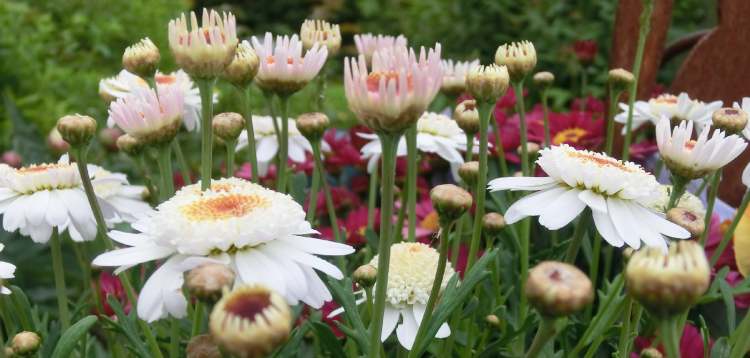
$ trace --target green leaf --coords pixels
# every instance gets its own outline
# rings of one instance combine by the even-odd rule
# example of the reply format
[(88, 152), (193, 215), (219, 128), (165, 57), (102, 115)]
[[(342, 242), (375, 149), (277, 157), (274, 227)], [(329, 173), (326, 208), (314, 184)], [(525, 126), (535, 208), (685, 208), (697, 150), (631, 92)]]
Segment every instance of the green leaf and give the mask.
[(37, 331), (36, 327), (33, 326), (32, 309), (29, 301), (27, 297), (24, 293), (19, 287), (15, 286), (11, 286), (10, 289), (12, 293), (10, 296), (12, 300), (17, 315), (24, 330), (31, 331)]
[(307, 332), (310, 328), (310, 324), (306, 322), (305, 323), (297, 327), (293, 332), (291, 337), (276, 353), (271, 356), (274, 357), (290, 357), (297, 356), (297, 351), (299, 348), (302, 340)]
[(320, 322), (313, 322), (312, 325), (319, 340), (321, 348), (326, 352), (325, 356), (330, 357), (341, 358), (345, 358), (346, 356), (342, 348), (342, 343), (337, 339), (335, 335), (327, 324)]
[(377, 234), (373, 229), (369, 228), (365, 230), (365, 236), (367, 240), (367, 245), (370, 249), (374, 250), (378, 247), (379, 238)]
[(110, 306), (116, 314), (117, 318), (118, 327), (132, 345), (134, 351), (141, 357), (149, 357), (150, 355), (144, 344), (144, 340), (141, 339), (135, 321), (135, 313), (131, 311), (130, 315), (126, 315), (120, 303), (114, 297), (109, 297), (108, 302)]
[(74, 324), (64, 332), (57, 344), (55, 349), (52, 354), (52, 358), (65, 358), (70, 357), (78, 341), (86, 335), (88, 331), (97, 321), (97, 316), (90, 315), (85, 317)]
[(730, 356), (730, 347), (728, 339), (725, 337), (721, 337), (715, 341), (713, 347), (711, 348), (711, 352), (710, 356), (713, 358), (726, 358)]
[(732, 289), (726, 281), (722, 279), (719, 283), (719, 290), (722, 296), (723, 301), (727, 312), (726, 314), (729, 332), (734, 331), (736, 326), (736, 317), (735, 306)]
[(327, 277), (324, 281), (331, 292), (334, 301), (341, 305), (344, 310), (344, 315), (349, 323), (354, 329), (353, 331), (344, 331), (357, 334), (355, 335), (348, 334), (356, 341), (363, 352), (367, 352), (369, 348), (369, 343), (367, 335), (368, 330), (365, 327), (362, 321), (356, 304), (354, 295), (350, 288), (352, 286), (352, 282), (350, 278), (345, 278), (340, 281)]

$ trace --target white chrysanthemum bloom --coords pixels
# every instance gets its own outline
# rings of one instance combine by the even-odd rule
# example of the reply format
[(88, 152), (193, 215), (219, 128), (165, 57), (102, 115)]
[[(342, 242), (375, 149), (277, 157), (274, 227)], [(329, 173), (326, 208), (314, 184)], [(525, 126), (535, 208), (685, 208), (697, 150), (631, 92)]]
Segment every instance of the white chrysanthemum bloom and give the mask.
[(398, 35), (397, 37), (378, 34), (374, 35), (370, 33), (354, 35), (354, 41), (359, 55), (364, 56), (368, 64), (370, 63), (375, 52), (382, 49), (398, 47), (407, 47), (407, 39), (402, 35)]
[[(281, 119), (276, 117), (276, 127), (273, 122), (274, 122), (270, 116), (257, 116), (253, 115), (252, 117), (258, 164), (258, 171), (261, 176), (265, 176), (270, 165), (279, 151), (279, 140), (276, 131), (281, 129)], [(288, 119), (288, 159), (298, 163), (304, 163), (306, 160), (306, 153), (313, 153), (311, 143), (299, 132), (294, 119)], [(236, 151), (240, 151), (248, 145), (247, 131), (243, 130), (238, 139)], [(321, 149), (324, 151), (330, 151), (330, 147), (325, 141), (321, 141)]]
[(454, 61), (449, 59), (441, 61), (443, 71), (442, 90), (447, 93), (457, 95), (465, 91), (466, 89), (466, 77), (469, 72), (470, 71), (480, 66), (479, 60), (467, 61)]
[[(464, 162), (461, 152), (466, 150), (466, 135), (453, 119), (442, 114), (431, 112), (425, 112), (419, 119), (417, 123), (417, 149), (423, 152), (436, 154), (451, 164), (456, 180), (458, 180), (457, 168)], [(362, 147), (361, 152), (363, 158), (368, 160), (368, 172), (373, 173), (376, 169), (382, 153), (382, 149), (379, 137), (371, 133), (358, 133), (358, 136), (371, 141)], [(406, 139), (401, 137), (397, 149), (397, 156), (407, 156)], [(478, 152), (478, 142), (475, 138), (475, 148)]]
[[(660, 213), (666, 213), (672, 188), (672, 185), (659, 185), (655, 195), (650, 200), (645, 202), (646, 206)], [(689, 211), (701, 217), (705, 217), (706, 210), (701, 199), (688, 191), (687, 190), (677, 202), (675, 206)]]
[[(664, 118), (656, 125), (656, 140), (661, 158), (673, 174), (689, 179), (697, 179), (726, 165), (742, 153), (747, 146), (745, 140), (737, 135), (727, 135), (722, 131), (712, 129), (710, 125), (703, 127), (696, 140), (691, 139), (693, 132), (693, 121), (684, 121), (672, 129), (669, 119)], [(713, 132), (710, 139), (708, 135)]]
[(328, 51), (326, 47), (317, 43), (309, 50), (303, 54), (302, 44), (297, 35), (290, 36), (277, 36), (275, 42), (271, 33), (266, 33), (262, 42), (256, 37), (252, 37), (252, 44), (260, 60), (260, 66), (254, 82), (262, 89), (286, 96), (290, 95), (300, 90), (318, 74), (325, 63)]
[(506, 223), (512, 224), (528, 216), (539, 216), (539, 223), (551, 230), (560, 229), (576, 218), (587, 207), (591, 208), (596, 229), (611, 246), (620, 247), (626, 244), (635, 249), (640, 248), (642, 240), (646, 245), (667, 249), (667, 242), (662, 235), (682, 239), (690, 237), (688, 232), (647, 207), (647, 203), (652, 201), (659, 184), (654, 177), (632, 162), (623, 162), (606, 155), (585, 150), (577, 150), (567, 144), (541, 149), (537, 163), (549, 177), (505, 177), (492, 180), (489, 184), (490, 190), (523, 190), (536, 192), (515, 202), (505, 213)]
[(340, 269), (315, 255), (347, 255), (354, 251), (349, 245), (308, 237), (317, 233), (306, 220), (303, 208), (290, 197), (239, 178), (227, 178), (213, 181), (209, 190), (201, 191), (199, 183), (183, 187), (175, 196), (161, 204), (155, 212), (133, 224), (138, 233), (111, 231), (110, 238), (129, 247), (108, 252), (97, 256), (92, 263), (97, 266), (119, 266), (117, 272), (145, 262), (162, 259), (167, 259), (147, 280), (138, 298), (138, 316), (145, 320), (153, 321), (169, 315), (180, 318), (185, 316), (187, 302), (182, 293), (183, 273), (203, 263), (216, 262), (228, 265), (236, 274), (235, 284), (262, 284), (278, 292), (292, 305), (301, 301), (317, 309), (332, 297), (314, 269), (318, 270), (340, 280), (343, 276)]
[(375, 53), (372, 62), (372, 70), (368, 71), (364, 56), (360, 55), (358, 60), (346, 57), (344, 83), (349, 107), (365, 125), (377, 132), (400, 133), (417, 121), (432, 101), (439, 90), (442, 82), (442, 69), (440, 59), (440, 43), (432, 49), (421, 48), (418, 58), (413, 50), (402, 47), (380, 50)]
[[(14, 274), (16, 267), (15, 265), (6, 262), (0, 261), (0, 294), (9, 294), (12, 292), (8, 288), (4, 287), (3, 280), (7, 279), (14, 278)], [(4, 249), (4, 245), (0, 243), (0, 253)]]
[(340, 49), (342, 41), (339, 24), (332, 24), (323, 20), (314, 20), (308, 19), (303, 22), (300, 32), (300, 37), (305, 49), (312, 49), (316, 43), (326, 47), (329, 55), (335, 55)]
[(184, 93), (175, 86), (157, 86), (156, 91), (149, 87), (136, 86), (131, 89), (129, 94), (110, 103), (109, 116), (123, 131), (147, 144), (170, 141), (176, 134), (182, 122), (182, 117), (184, 106)]
[[(687, 93), (682, 92), (677, 96), (669, 94), (663, 94), (651, 99), (647, 101), (635, 101), (634, 108), (632, 130), (635, 130), (645, 123), (650, 122), (655, 125), (659, 122), (662, 117), (666, 117), (674, 122), (687, 121), (695, 122), (696, 128), (700, 130), (706, 125), (711, 123), (711, 117), (714, 111), (722, 107), (723, 101), (715, 101), (707, 103), (690, 98)], [(619, 105), (621, 112), (615, 116), (615, 121), (622, 124), (626, 124), (629, 108), (626, 103), (620, 103)], [(627, 129), (623, 128), (623, 135)]]
[(178, 66), (195, 78), (214, 78), (222, 74), (225, 67), (232, 61), (238, 42), (236, 30), (236, 21), (234, 15), (230, 13), (220, 14), (213, 10), (204, 9), (200, 26), (195, 12), (190, 12), (190, 27), (184, 12), (180, 18), (170, 20), (168, 27), (168, 33), (169, 45)]
[[(188, 75), (182, 70), (178, 70), (167, 74), (157, 71), (154, 77), (154, 80), (157, 86), (173, 86), (182, 92), (184, 100), (183, 122), (187, 130), (192, 131), (199, 128), (200, 121), (201, 101), (200, 94), (198, 89)], [(119, 74), (113, 77), (102, 79), (99, 83), (99, 92), (101, 96), (111, 101), (119, 98), (123, 98), (130, 93), (132, 88), (137, 87), (149, 88), (147, 82), (140, 77), (124, 70), (122, 70)], [(107, 125), (111, 127), (115, 125), (115, 122), (110, 115), (107, 121)], [(214, 92), (213, 101), (215, 104), (218, 100), (218, 95)]]

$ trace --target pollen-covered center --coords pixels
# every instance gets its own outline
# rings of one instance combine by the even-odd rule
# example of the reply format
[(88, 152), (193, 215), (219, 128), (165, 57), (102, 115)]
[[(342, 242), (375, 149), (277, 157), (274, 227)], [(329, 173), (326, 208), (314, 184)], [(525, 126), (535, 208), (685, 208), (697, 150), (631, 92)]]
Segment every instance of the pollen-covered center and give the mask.
[(271, 305), (270, 295), (268, 292), (242, 291), (231, 296), (226, 303), (224, 309), (225, 312), (232, 315), (241, 317), (250, 321), (254, 321), (257, 315), (263, 313), (264, 310)]
[(194, 221), (211, 221), (222, 220), (241, 217), (246, 215), (256, 209), (268, 207), (271, 203), (267, 198), (256, 195), (230, 194), (211, 198), (201, 199), (184, 206), (180, 209), (185, 217)]
[[(400, 77), (397, 71), (390, 70), (388, 71), (376, 71), (369, 74), (366, 81), (367, 85), (368, 91), (375, 92), (379, 92), (379, 84), (382, 78), (384, 79), (386, 84), (386, 89), (389, 81), (395, 81), (395, 85), (396, 93), (400, 93), (401, 90), (403, 90), (401, 82), (399, 79)], [(407, 73), (406, 79), (407, 91), (413, 90), (414, 85), (412, 75)]]
[(67, 164), (40, 164), (38, 165), (34, 165), (20, 168), (16, 170), (18, 174), (31, 174), (42, 173), (47, 171), (51, 169), (62, 168), (67, 168), (71, 166)]
[(566, 154), (571, 157), (575, 158), (584, 162), (597, 165), (601, 167), (608, 167), (618, 169), (627, 172), (634, 172), (633, 168), (628, 167), (622, 162), (616, 159), (608, 157), (597, 155), (593, 153), (584, 152), (578, 151), (567, 151)]
[(558, 132), (552, 140), (553, 144), (558, 145), (564, 143), (578, 143), (582, 138), (589, 133), (584, 129), (575, 127), (577, 128), (568, 128)]

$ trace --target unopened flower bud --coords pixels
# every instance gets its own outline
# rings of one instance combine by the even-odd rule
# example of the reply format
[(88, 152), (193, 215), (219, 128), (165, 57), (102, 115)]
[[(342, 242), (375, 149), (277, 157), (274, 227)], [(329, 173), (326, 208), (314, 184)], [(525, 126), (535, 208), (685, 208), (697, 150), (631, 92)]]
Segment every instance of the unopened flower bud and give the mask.
[(109, 151), (114, 152), (118, 150), (117, 143), (118, 138), (124, 134), (119, 128), (115, 127), (110, 128), (104, 128), (100, 130), (98, 136), (99, 140), (103, 147)]
[(353, 276), (354, 282), (363, 288), (367, 288), (371, 287), (375, 284), (377, 275), (377, 270), (374, 265), (366, 264), (360, 266), (354, 271)]
[(222, 298), (214, 307), (210, 316), (209, 323), (210, 331), (214, 341), (228, 352), (241, 357), (263, 357), (282, 344), (288, 338), (292, 325), (292, 316), (291, 311), (284, 298), (277, 293), (261, 285), (253, 285), (249, 286), (241, 286), (226, 294)]
[[(527, 142), (526, 146), (527, 150), (527, 153), (532, 156), (537, 154), (540, 150), (541, 148), (539, 144), (534, 142)], [(520, 156), (522, 152), (522, 147), (520, 146), (518, 147), (517, 148), (517, 152)]]
[(325, 132), (329, 127), (330, 123), (328, 117), (324, 113), (318, 112), (313, 112), (311, 113), (305, 113), (299, 116), (296, 123), (297, 128), (302, 135), (309, 140), (316, 142), (320, 140)]
[(532, 268), (529, 272), (525, 293), (529, 301), (543, 316), (554, 317), (566, 316), (582, 309), (593, 301), (593, 287), (591, 281), (581, 270), (574, 266), (566, 263), (553, 261), (544, 261)]
[(160, 59), (160, 55), (159, 50), (153, 42), (149, 38), (145, 38), (126, 48), (123, 54), (122, 61), (123, 67), (128, 71), (144, 78), (149, 78), (153, 76), (158, 66)]
[(503, 215), (495, 212), (491, 212), (484, 215), (482, 220), (482, 224), (484, 232), (488, 235), (492, 236), (496, 236), (500, 234), (505, 227), (506, 223)]
[(748, 113), (739, 108), (722, 108), (715, 111), (712, 116), (712, 125), (715, 127), (724, 131), (728, 134), (737, 134), (743, 131), (748, 122)]
[(123, 152), (130, 155), (135, 155), (139, 154), (144, 147), (143, 143), (138, 139), (128, 134), (124, 134), (117, 138), (116, 144), (118, 149)]
[(703, 249), (701, 245), (695, 241), (686, 240), (671, 244), (667, 255), (661, 247), (646, 247), (633, 254), (626, 267), (625, 272), (628, 293), (646, 308), (653, 316), (666, 317), (682, 313), (691, 307), (707, 291), (710, 281), (710, 268)]
[(523, 79), (526, 75), (532, 71), (536, 64), (537, 60), (535, 48), (530, 41), (520, 41), (502, 45), (497, 50), (495, 56), (495, 63), (499, 66), (506, 66), (511, 80), (517, 82)]
[(639, 356), (641, 358), (663, 358), (663, 354), (657, 349), (652, 347), (649, 347), (642, 350)]
[(500, 328), (500, 320), (497, 315), (492, 314), (485, 316), (485, 322), (490, 326), (494, 328)]
[(466, 163), (461, 164), (458, 170), (459, 177), (461, 178), (463, 182), (470, 186), (474, 186), (478, 177), (479, 169), (479, 163), (476, 161), (464, 162)]
[(186, 349), (186, 358), (221, 358), (221, 353), (218, 347), (209, 333), (192, 337), (189, 342)]
[(323, 20), (312, 20), (308, 19), (303, 22), (300, 32), (300, 36), (304, 49), (307, 50), (311, 49), (316, 44), (327, 47), (328, 56), (331, 57), (337, 54), (340, 50), (342, 39), (339, 25), (330, 23)]
[(18, 152), (11, 150), (3, 152), (0, 161), (2, 163), (15, 168), (20, 168), (22, 165), (22, 158)]
[(185, 284), (189, 292), (198, 299), (208, 302), (214, 302), (220, 298), (225, 287), (230, 287), (234, 281), (235, 277), (234, 272), (225, 265), (217, 263), (208, 263), (197, 267), (189, 271), (186, 276), (186, 280)]
[(252, 81), (255, 77), (259, 69), (260, 63), (259, 58), (248, 41), (243, 41), (238, 45), (232, 62), (224, 69), (223, 78), (230, 83), (240, 88), (246, 88)]
[(480, 66), (469, 71), (466, 78), (467, 88), (468, 92), (478, 101), (486, 103), (494, 103), (496, 100), (504, 95), (509, 85), (509, 78), (508, 69), (504, 66), (498, 66), (493, 64), (488, 66)]
[(12, 347), (8, 346), (7, 346), (3, 348), (3, 349), (5, 356), (5, 357), (12, 358), (14, 357), (14, 352)]
[(533, 76), (533, 81), (536, 86), (544, 90), (550, 87), (554, 82), (555, 78), (553, 73), (546, 71), (538, 72)]
[(688, 231), (693, 238), (698, 237), (704, 232), (705, 224), (703, 216), (684, 208), (676, 207), (669, 210), (666, 214), (668, 220), (682, 227)]
[(40, 348), (41, 344), (41, 337), (36, 333), (28, 331), (22, 331), (14, 336), (11, 343), (11, 347), (15, 355), (24, 356), (30, 356), (36, 352)]
[(245, 119), (239, 113), (231, 112), (226, 112), (215, 115), (212, 121), (212, 126), (214, 134), (220, 139), (224, 141), (232, 141), (236, 140), (244, 129), (246, 124)]
[(65, 141), (56, 126), (49, 133), (47, 137), (47, 144), (49, 148), (54, 154), (59, 155), (67, 152), (70, 147), (69, 143)]
[(57, 123), (57, 128), (61, 136), (66, 142), (75, 147), (88, 144), (91, 139), (96, 132), (97, 125), (96, 120), (88, 116), (75, 114), (77, 115), (67, 115), (59, 119)]
[(465, 190), (453, 184), (441, 184), (433, 188), (430, 192), (430, 198), (441, 221), (441, 226), (447, 225), (453, 222), (471, 208), (473, 201), (472, 195)]
[(473, 136), (478, 132), (479, 132), (480, 122), (479, 114), (477, 109), (475, 100), (463, 100), (455, 109), (453, 117), (459, 127), (467, 134)]
[(612, 87), (615, 93), (617, 93), (625, 90), (634, 83), (635, 79), (632, 73), (626, 70), (621, 68), (609, 70), (608, 76), (608, 80)]

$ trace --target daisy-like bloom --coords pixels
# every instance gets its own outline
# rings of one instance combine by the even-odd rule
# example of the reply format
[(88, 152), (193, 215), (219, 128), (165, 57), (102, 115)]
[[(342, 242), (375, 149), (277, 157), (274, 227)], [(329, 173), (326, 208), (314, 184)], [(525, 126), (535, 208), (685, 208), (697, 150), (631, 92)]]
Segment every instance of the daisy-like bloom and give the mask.
[(168, 27), (168, 33), (169, 45), (178, 66), (195, 78), (214, 78), (222, 74), (225, 67), (232, 61), (238, 42), (235, 17), (230, 13), (220, 14), (213, 10), (204, 9), (200, 26), (195, 12), (190, 12), (190, 27), (184, 12), (180, 18), (170, 20)]
[[(8, 279), (14, 278), (14, 274), (16, 267), (12, 264), (6, 262), (0, 261), (0, 294), (9, 294), (12, 292), (8, 288), (4, 287), (3, 280)], [(0, 243), (0, 253), (4, 249), (4, 245)]]
[(137, 86), (132, 88), (129, 94), (110, 103), (109, 116), (123, 131), (146, 144), (155, 144), (169, 142), (174, 138), (182, 122), (182, 115), (184, 108), (184, 93), (174, 86), (157, 86), (156, 91), (151, 88)]
[(402, 47), (380, 50), (375, 53), (372, 60), (372, 70), (368, 71), (365, 57), (360, 55), (357, 61), (352, 58), (345, 58), (345, 85), (346, 95), (350, 108), (362, 122), (376, 132), (399, 134), (418, 120), (439, 90), (442, 82), (442, 68), (440, 60), (440, 43), (434, 49), (426, 50), (422, 47), (418, 58), (413, 50)]
[(138, 233), (111, 231), (110, 238), (129, 247), (101, 254), (92, 263), (97, 266), (119, 266), (118, 272), (142, 263), (162, 259), (167, 259), (147, 280), (138, 299), (138, 316), (145, 320), (154, 321), (169, 315), (180, 318), (185, 316), (187, 302), (182, 293), (183, 273), (205, 263), (213, 262), (227, 264), (236, 274), (235, 284), (262, 284), (281, 294), (291, 305), (301, 301), (317, 309), (332, 297), (314, 269), (338, 279), (344, 277), (339, 269), (315, 255), (346, 255), (354, 252), (350, 246), (309, 237), (317, 233), (305, 219), (305, 211), (291, 197), (239, 178), (226, 178), (214, 181), (209, 189), (201, 192), (199, 184), (185, 186), (170, 199), (159, 205), (155, 212), (133, 224)]
[(313, 48), (316, 43), (326, 47), (329, 55), (333, 55), (337, 54), (341, 46), (341, 36), (340, 29), (338, 24), (332, 24), (323, 20), (312, 20), (308, 19), (303, 22), (300, 32), (300, 36), (304, 49), (308, 50)]
[[(273, 120), (270, 116), (252, 116), (258, 164), (258, 170), (261, 176), (265, 176), (268, 171), (269, 166), (279, 151), (279, 141)], [(303, 163), (307, 161), (306, 153), (313, 153), (311, 144), (299, 131), (293, 119), (288, 119), (288, 158), (294, 162), (299, 163)], [(239, 136), (236, 150), (240, 151), (248, 145), (247, 132), (245, 129)], [(330, 151), (330, 146), (323, 140), (321, 147), (323, 151)], [(276, 122), (277, 128), (281, 128), (281, 119), (276, 118)]]
[(319, 72), (325, 63), (328, 52), (326, 47), (316, 42), (303, 56), (303, 46), (297, 35), (290, 36), (277, 36), (275, 42), (271, 33), (266, 33), (262, 41), (255, 37), (252, 38), (252, 44), (260, 60), (260, 67), (255, 79), (256, 84), (262, 89), (284, 96), (290, 95), (300, 90), (312, 80)]
[(444, 60), (441, 62), (443, 70), (442, 91), (450, 95), (457, 96), (466, 91), (466, 77), (469, 71), (480, 66), (479, 60), (467, 61), (462, 61)]
[(94, 191), (104, 210), (113, 212), (113, 218), (110, 222), (135, 222), (140, 218), (145, 216), (153, 210), (149, 204), (144, 201), (144, 196), (148, 190), (143, 186), (129, 184), (126, 175), (122, 173), (111, 172), (101, 167), (95, 165), (89, 164), (88, 169), (92, 180), (92, 184)]
[(721, 130), (712, 130), (711, 126), (704, 126), (696, 141), (691, 139), (693, 132), (693, 121), (682, 122), (670, 130), (670, 121), (664, 117), (656, 126), (656, 138), (661, 158), (672, 173), (687, 179), (697, 179), (726, 165), (743, 152), (747, 145), (744, 139), (736, 135), (727, 135)]
[[(466, 135), (451, 118), (442, 114), (431, 112), (425, 112), (419, 119), (417, 123), (417, 150), (428, 153), (434, 153), (450, 163), (458, 179), (457, 168), (464, 162), (461, 152), (466, 150)], [(382, 149), (379, 137), (371, 133), (357, 133), (361, 137), (371, 141), (361, 148), (362, 158), (368, 160), (367, 168), (369, 173), (374, 172), (382, 153)], [(406, 139), (402, 137), (399, 142), (396, 156), (407, 156)]]
[[(672, 185), (658, 185), (655, 195), (649, 201), (645, 202), (646, 206), (658, 212), (666, 213), (672, 189)], [(686, 191), (676, 203), (675, 207), (687, 210), (697, 214), (697, 215), (705, 218), (706, 210), (701, 199), (688, 191)]]
[[(687, 93), (682, 92), (677, 96), (669, 94), (663, 94), (651, 99), (647, 101), (636, 101), (634, 105), (634, 110), (632, 124), (633, 131), (649, 121), (655, 125), (664, 117), (668, 118), (675, 124), (682, 121), (686, 121), (695, 122), (695, 126), (700, 130), (706, 125), (711, 123), (711, 116), (714, 111), (722, 107), (722, 101), (717, 101), (706, 103), (690, 98)], [(626, 124), (629, 108), (626, 103), (620, 103), (619, 105), (622, 112), (615, 116), (615, 121), (622, 124)], [(627, 129), (623, 128), (623, 135)]]
[[(190, 78), (183, 70), (178, 70), (168, 74), (157, 71), (153, 79), (158, 86), (173, 86), (182, 92), (184, 100), (183, 121), (187, 130), (192, 131), (200, 126), (199, 116), (201, 109), (201, 100), (199, 91)], [(138, 87), (148, 88), (148, 83), (142, 78), (131, 73), (123, 69), (119, 74), (113, 77), (102, 79), (99, 83), (99, 93), (101, 97), (110, 102), (119, 98), (123, 98), (132, 92), (132, 88)], [(110, 116), (107, 121), (107, 125), (111, 127), (115, 125), (115, 121)], [(213, 103), (217, 102), (218, 96), (214, 94)]]
[(549, 177), (507, 177), (494, 179), (489, 184), (490, 190), (523, 190), (536, 192), (515, 202), (504, 214), (507, 223), (511, 224), (529, 216), (539, 216), (539, 223), (551, 230), (560, 229), (577, 217), (586, 207), (590, 207), (598, 231), (611, 246), (620, 247), (626, 244), (635, 249), (640, 248), (642, 240), (646, 245), (667, 249), (667, 242), (662, 235), (683, 239), (690, 237), (688, 232), (645, 206), (645, 202), (650, 199), (659, 185), (654, 177), (632, 162), (623, 162), (603, 154), (582, 150), (564, 144), (542, 149), (537, 163)]
[[(433, 248), (423, 243), (398, 243), (391, 246), (391, 253), (386, 298), (386, 303), (381, 334), (381, 341), (385, 341), (395, 329), (397, 338), (400, 344), (409, 351), (412, 347), (425, 312), (427, 303), (434, 280), (440, 254)], [(448, 261), (441, 286), (441, 294), (456, 271)], [(443, 323), (434, 337), (439, 338), (449, 337), (451, 331), (447, 323)], [(369, 264), (377, 269), (378, 259), (377, 254)], [(343, 309), (333, 311), (328, 317), (332, 317), (342, 313)], [(379, 289), (381, 283), (375, 282), (375, 290)]]
[(397, 37), (378, 34), (374, 35), (370, 33), (354, 35), (354, 41), (359, 55), (363, 55), (368, 63), (371, 63), (373, 55), (376, 51), (388, 48), (401, 47), (407, 47), (407, 39), (402, 35), (398, 35)]

